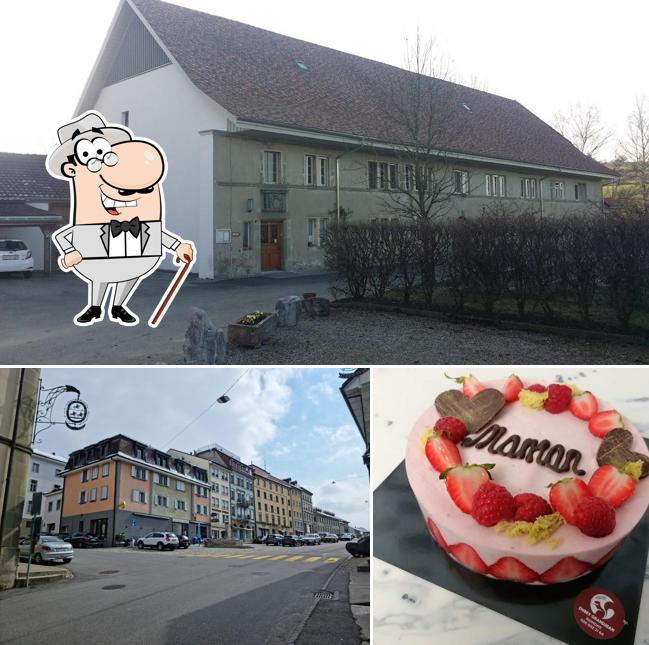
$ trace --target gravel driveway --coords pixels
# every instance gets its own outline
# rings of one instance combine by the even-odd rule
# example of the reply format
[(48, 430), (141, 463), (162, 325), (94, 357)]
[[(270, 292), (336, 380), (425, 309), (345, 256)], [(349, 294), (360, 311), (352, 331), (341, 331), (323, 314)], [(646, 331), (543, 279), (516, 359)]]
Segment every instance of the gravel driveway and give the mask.
[(398, 314), (334, 308), (328, 318), (302, 319), (297, 328), (278, 328), (269, 343), (256, 350), (247, 350), (230, 347), (227, 359), (228, 364), (326, 364), (349, 365), (418, 364), (628, 364), (649, 362), (649, 347), (569, 338), (522, 331), (509, 331), (464, 324), (443, 322), (428, 318)]

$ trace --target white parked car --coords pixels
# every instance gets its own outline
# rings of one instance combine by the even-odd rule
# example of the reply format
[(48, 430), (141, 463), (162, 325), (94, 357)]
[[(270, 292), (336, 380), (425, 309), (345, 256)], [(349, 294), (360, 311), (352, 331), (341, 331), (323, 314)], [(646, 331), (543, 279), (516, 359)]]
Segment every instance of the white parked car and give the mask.
[(31, 278), (33, 273), (33, 260), (32, 253), (22, 240), (14, 240), (0, 239), (0, 272), (21, 272), (25, 278)]
[(152, 532), (141, 538), (138, 538), (136, 544), (139, 549), (143, 549), (146, 547), (161, 550), (166, 549), (173, 550), (179, 546), (179, 542), (178, 538), (175, 534), (168, 532)]
[(319, 545), (321, 542), (321, 538), (319, 534), (315, 533), (310, 533), (312, 534), (307, 534), (300, 536), (300, 538), (304, 544), (309, 545)]
[[(34, 548), (34, 552), (32, 556), (32, 562), (36, 564), (42, 564), (43, 562), (62, 561), (66, 563), (70, 562), (74, 556), (73, 548), (71, 544), (51, 535), (41, 535), (37, 540)], [(19, 554), (21, 559), (28, 560), (30, 551), (30, 537), (20, 539), (19, 546)]]

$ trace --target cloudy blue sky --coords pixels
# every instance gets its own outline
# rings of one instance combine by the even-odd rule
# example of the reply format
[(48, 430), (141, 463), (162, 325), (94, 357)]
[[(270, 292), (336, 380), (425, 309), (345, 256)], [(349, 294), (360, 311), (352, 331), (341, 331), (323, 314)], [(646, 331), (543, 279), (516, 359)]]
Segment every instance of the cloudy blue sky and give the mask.
[[(91, 411), (85, 430), (73, 432), (60, 425), (43, 431), (38, 449), (63, 455), (113, 434), (122, 433), (161, 449), (175, 448), (190, 451), (212, 443), (217, 443), (237, 454), (247, 463), (253, 461), (281, 478), (290, 476), (314, 493), (314, 502), (357, 525), (369, 527), (369, 481), (366, 467), (361, 463), (364, 444), (339, 391), (342, 382), (336, 369), (308, 369), (174, 368), (56, 368), (41, 370), (44, 388), (68, 383), (78, 388)], [(231, 401), (224, 405), (216, 404), (187, 429), (182, 430), (240, 377), (239, 381), (230, 392)], [(57, 403), (52, 417), (61, 419), (66, 394)]]

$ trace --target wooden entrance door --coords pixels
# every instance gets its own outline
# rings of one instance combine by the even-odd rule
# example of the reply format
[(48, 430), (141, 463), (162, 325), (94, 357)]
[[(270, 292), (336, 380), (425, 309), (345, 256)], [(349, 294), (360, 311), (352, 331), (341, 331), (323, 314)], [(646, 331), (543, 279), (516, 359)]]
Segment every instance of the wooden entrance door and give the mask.
[(282, 234), (282, 221), (263, 221), (261, 224), (261, 270), (281, 270), (282, 266), (281, 250)]

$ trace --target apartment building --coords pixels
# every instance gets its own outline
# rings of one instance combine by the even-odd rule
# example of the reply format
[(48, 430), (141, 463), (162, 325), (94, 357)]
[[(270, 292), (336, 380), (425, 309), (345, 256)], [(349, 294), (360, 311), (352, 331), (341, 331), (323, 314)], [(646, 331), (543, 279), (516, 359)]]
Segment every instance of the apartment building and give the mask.
[(63, 492), (63, 481), (61, 478), (61, 483), (55, 485), (54, 489), (49, 492), (43, 494), (41, 510), (42, 528), (42, 533), (54, 534), (60, 532), (60, 522)]
[(338, 517), (332, 512), (316, 507), (314, 507), (315, 531), (313, 532), (328, 532), (338, 535), (349, 532), (349, 522)]
[(215, 443), (193, 452), (198, 456), (209, 460), (222, 461), (226, 466), (229, 477), (230, 511), (229, 515), (230, 533), (229, 537), (246, 542), (252, 542), (255, 535), (255, 512), (253, 492), (253, 472), (251, 467), (241, 462), (238, 456)]
[(252, 466), (255, 484), (255, 498), (257, 522), (257, 538), (261, 539), (268, 534), (275, 533), (289, 534), (293, 533), (293, 514), (291, 506), (291, 484), (272, 475), (265, 470), (253, 464)]
[[(72, 452), (62, 474), (64, 481), (60, 531), (65, 532), (89, 532), (103, 538), (108, 545), (113, 545), (117, 534), (135, 538), (156, 530), (192, 535), (203, 534), (202, 527), (209, 525), (209, 503), (201, 500), (209, 500), (207, 471), (129, 437), (119, 434)], [(194, 511), (195, 505), (201, 504), (200, 514)], [(203, 495), (198, 495), (195, 490), (203, 487)]]
[(312, 492), (301, 486), (298, 487), (300, 491), (302, 515), (305, 533), (317, 532), (315, 525), (315, 519), (312, 502)]
[(291, 510), (292, 524), (292, 532), (296, 535), (301, 535), (305, 533), (305, 527), (302, 506), (302, 497), (300, 488), (298, 485), (297, 481), (290, 478), (285, 478), (284, 480), (289, 486), (289, 505)]

